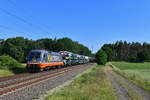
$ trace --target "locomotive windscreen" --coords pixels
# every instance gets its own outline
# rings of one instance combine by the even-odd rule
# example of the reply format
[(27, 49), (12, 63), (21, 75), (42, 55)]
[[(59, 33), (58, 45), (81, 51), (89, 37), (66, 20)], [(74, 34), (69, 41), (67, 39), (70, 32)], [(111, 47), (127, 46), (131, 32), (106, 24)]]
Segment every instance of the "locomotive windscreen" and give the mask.
[(34, 62), (38, 62), (36, 61), (40, 60), (41, 56), (41, 52), (31, 52), (29, 55), (28, 61)]

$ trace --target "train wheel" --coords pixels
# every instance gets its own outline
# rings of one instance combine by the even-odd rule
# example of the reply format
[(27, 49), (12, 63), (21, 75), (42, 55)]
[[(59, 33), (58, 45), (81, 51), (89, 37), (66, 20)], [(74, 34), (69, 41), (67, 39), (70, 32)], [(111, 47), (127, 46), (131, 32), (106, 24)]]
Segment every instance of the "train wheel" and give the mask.
[(48, 67), (44, 68), (44, 71), (47, 71), (48, 69)]
[(60, 66), (59, 64), (57, 67), (58, 69), (62, 67)]

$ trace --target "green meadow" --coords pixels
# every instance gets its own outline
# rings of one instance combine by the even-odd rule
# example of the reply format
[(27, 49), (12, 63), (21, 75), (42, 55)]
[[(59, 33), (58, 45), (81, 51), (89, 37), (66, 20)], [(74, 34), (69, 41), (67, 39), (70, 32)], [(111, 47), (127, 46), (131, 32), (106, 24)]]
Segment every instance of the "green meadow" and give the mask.
[(112, 64), (119, 68), (121, 70), (122, 70), (127, 73), (131, 75), (135, 75), (137, 77), (150, 81), (150, 63), (149, 62), (141, 63), (136, 63), (122, 62), (112, 62)]

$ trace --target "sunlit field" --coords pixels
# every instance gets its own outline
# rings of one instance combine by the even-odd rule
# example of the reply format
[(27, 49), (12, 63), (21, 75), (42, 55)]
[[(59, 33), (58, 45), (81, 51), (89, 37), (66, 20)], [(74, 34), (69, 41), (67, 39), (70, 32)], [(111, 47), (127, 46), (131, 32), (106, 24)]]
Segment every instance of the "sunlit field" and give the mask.
[(134, 75), (143, 79), (150, 81), (150, 63), (149, 62), (141, 63), (135, 63), (121, 62), (112, 62), (113, 66), (114, 65), (125, 72), (129, 74)]

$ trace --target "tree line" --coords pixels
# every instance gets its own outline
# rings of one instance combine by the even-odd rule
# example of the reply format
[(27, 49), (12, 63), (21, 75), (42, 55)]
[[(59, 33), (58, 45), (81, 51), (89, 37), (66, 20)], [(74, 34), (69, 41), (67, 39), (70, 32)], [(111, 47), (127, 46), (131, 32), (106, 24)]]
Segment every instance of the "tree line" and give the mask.
[[(145, 42), (144, 43), (134, 42), (120, 41), (115, 42), (117, 43), (109, 44), (104, 44), (101, 48), (96, 54), (96, 56), (100, 57), (98, 56), (101, 52), (101, 56), (102, 54), (105, 56), (102, 56), (106, 59), (108, 60), (106, 61), (124, 61), (135, 62), (139, 62), (150, 61), (150, 44)], [(106, 62), (105, 60), (104, 62)]]
[(44, 49), (46, 50), (58, 52), (59, 51), (69, 51), (77, 54), (89, 56), (92, 56), (92, 54), (88, 47), (84, 46), (84, 45), (77, 42), (78, 41), (74, 41), (71, 39), (66, 37), (57, 39), (46, 38), (35, 40), (30, 39), (32, 40), (30, 40), (26, 38), (22, 37), (17, 37), (13, 38), (9, 38), (5, 40), (4, 39), (0, 39), (0, 55), (8, 55), (12, 57), (18, 61), (21, 62), (25, 62), (27, 61), (27, 57), (30, 50), (37, 49)]

